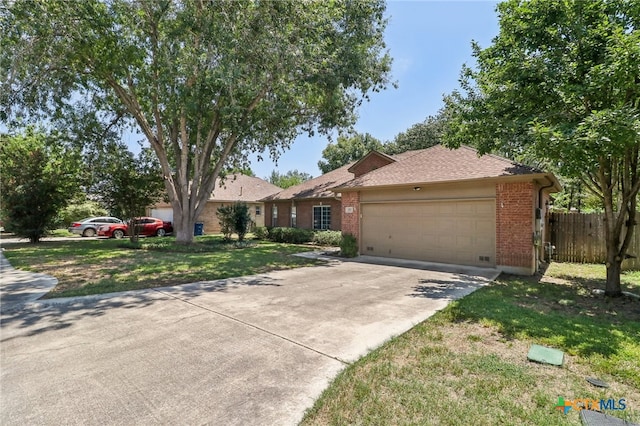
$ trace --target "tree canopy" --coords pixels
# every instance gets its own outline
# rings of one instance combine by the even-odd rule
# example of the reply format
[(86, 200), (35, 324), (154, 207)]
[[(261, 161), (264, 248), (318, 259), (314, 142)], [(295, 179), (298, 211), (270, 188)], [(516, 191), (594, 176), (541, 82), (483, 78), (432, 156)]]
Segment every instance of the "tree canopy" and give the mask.
[(74, 104), (85, 103), (100, 113), (96, 116), (105, 123), (132, 124), (145, 138), (159, 160), (167, 194), (173, 207), (177, 241), (187, 243), (193, 240), (193, 224), (203, 209), (221, 170), (246, 167), (249, 153), (267, 151), (274, 157), (300, 133), (325, 133), (354, 124), (356, 107), (372, 92), (387, 87), (391, 61), (383, 41), (385, 3), (381, 0), (292, 2), (236, 0), (232, 1), (94, 0), (71, 2), (64, 0), (16, 0), (0, 10), (0, 30), (3, 48), (0, 52), (0, 100), (6, 120), (42, 114), (48, 118), (64, 117)]
[(491, 46), (484, 49), (474, 43), (473, 48), (477, 69), (464, 68), (462, 75), (462, 90), (446, 98), (447, 107), (453, 112), (452, 124), (445, 136), (450, 146), (474, 141), (481, 153), (496, 151), (510, 153), (512, 157), (523, 155), (541, 159), (557, 167), (565, 176), (577, 178), (598, 197), (604, 208), (606, 217), (607, 263), (607, 295), (620, 296), (620, 266), (625, 257), (633, 232), (640, 179), (638, 168), (640, 143), (640, 3), (635, 0), (605, 0), (552, 2), (540, 0), (523, 1), (511, 0), (498, 5), (500, 29)]
[(400, 132), (393, 140), (384, 144), (384, 151), (388, 154), (397, 154), (408, 151), (428, 148), (442, 143), (442, 136), (444, 132), (446, 124), (445, 114), (441, 111), (440, 113), (434, 116), (428, 116), (423, 122), (415, 124), (404, 132)]
[(282, 174), (275, 170), (273, 170), (270, 176), (266, 180), (275, 185), (281, 188), (285, 189), (289, 187), (297, 185), (305, 181), (313, 178), (313, 176), (305, 172), (301, 172), (296, 169), (283, 174)]
[(341, 167), (351, 162), (356, 161), (363, 157), (364, 155), (373, 150), (382, 151), (383, 145), (381, 141), (372, 136), (368, 133), (362, 134), (357, 133), (350, 136), (341, 135), (337, 139), (337, 143), (330, 143), (322, 152), (323, 160), (318, 161), (318, 166), (323, 174)]

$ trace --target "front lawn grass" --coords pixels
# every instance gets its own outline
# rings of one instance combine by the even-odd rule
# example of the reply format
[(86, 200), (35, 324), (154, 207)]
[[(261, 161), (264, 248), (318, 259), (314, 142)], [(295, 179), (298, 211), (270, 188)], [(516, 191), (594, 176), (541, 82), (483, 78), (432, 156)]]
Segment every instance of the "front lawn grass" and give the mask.
[[(592, 294), (593, 288), (604, 288), (605, 267), (598, 265), (552, 264), (542, 279), (502, 275), (495, 282), (456, 302), (406, 333), (395, 338), (344, 370), (310, 410), (303, 421), (303, 425), (386, 424), (454, 425), (573, 425), (580, 424), (578, 411), (572, 409), (566, 414), (556, 409), (559, 397), (569, 400), (581, 398), (626, 400), (626, 409), (606, 413), (629, 421), (640, 422), (640, 301), (631, 298), (611, 299)], [(561, 368), (529, 362), (526, 357), (532, 342), (565, 351), (565, 362)], [(640, 294), (640, 278), (637, 273), (626, 273), (623, 277), (625, 290)], [(609, 383), (609, 389), (596, 388), (585, 381), (587, 377), (597, 377)]]
[(314, 264), (311, 260), (290, 256), (295, 253), (310, 250), (306, 247), (268, 242), (249, 242), (242, 245), (223, 242), (221, 235), (196, 237), (194, 244), (187, 246), (175, 244), (175, 237), (155, 238), (141, 238), (138, 243), (132, 243), (127, 240), (106, 240), (44, 241), (35, 245), (21, 243), (17, 244), (4, 244), (5, 255), (15, 268), (48, 274), (57, 278), (59, 283), (45, 298), (80, 296), (175, 285), (256, 274), (274, 270), (291, 268)]

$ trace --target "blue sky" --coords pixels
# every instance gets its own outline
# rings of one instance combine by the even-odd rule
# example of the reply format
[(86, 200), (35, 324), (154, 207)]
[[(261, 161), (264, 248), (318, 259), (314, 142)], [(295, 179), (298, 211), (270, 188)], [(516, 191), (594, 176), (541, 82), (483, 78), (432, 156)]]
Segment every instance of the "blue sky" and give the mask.
[[(358, 113), (360, 117), (354, 129), (361, 133), (368, 133), (383, 141), (392, 140), (395, 135), (424, 120), (427, 116), (435, 114), (443, 106), (442, 97), (459, 87), (458, 80), (462, 64), (472, 65), (471, 44), (473, 39), (483, 47), (488, 47), (498, 32), (498, 20), (495, 12), (496, 2), (482, 1), (389, 1), (387, 5), (388, 24), (385, 35), (387, 46), (393, 59), (392, 77), (398, 84), (398, 89), (390, 88), (383, 92), (372, 94), (370, 102), (363, 104)], [(316, 164), (322, 157), (322, 151), (328, 144), (326, 137), (309, 138), (301, 135), (289, 150), (283, 153), (276, 166), (270, 159), (258, 163), (253, 155), (251, 167), (257, 177), (268, 177), (273, 169), (283, 173), (295, 169), (308, 173), (315, 177), (321, 174)]]

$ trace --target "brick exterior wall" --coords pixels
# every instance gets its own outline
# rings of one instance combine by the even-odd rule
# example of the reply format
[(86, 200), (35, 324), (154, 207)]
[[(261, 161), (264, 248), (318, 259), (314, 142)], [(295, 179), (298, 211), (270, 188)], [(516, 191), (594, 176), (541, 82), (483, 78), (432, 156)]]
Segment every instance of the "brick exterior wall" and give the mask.
[[(341, 201), (333, 198), (323, 198), (321, 199), (299, 200), (294, 201), (296, 208), (296, 227), (304, 229), (313, 229), (313, 206), (327, 205), (331, 206), (331, 219), (330, 230), (341, 230), (342, 223), (341, 208)], [(292, 200), (283, 200), (285, 201), (266, 202), (264, 212), (265, 226), (291, 227), (291, 214)], [(272, 211), (274, 205), (278, 205), (278, 214), (276, 223), (272, 223)]]
[[(342, 230), (343, 234), (349, 233), (355, 236), (359, 245), (360, 217), (360, 192), (342, 192), (342, 206), (341, 210), (342, 218)], [(348, 208), (352, 209), (351, 213), (347, 213)]]
[[(281, 202), (265, 202), (264, 219), (265, 226), (270, 227), (290, 227), (290, 212), (291, 200), (286, 200)], [(278, 213), (276, 223), (272, 223), (272, 213), (274, 204), (278, 207)]]
[(535, 250), (533, 240), (535, 213), (536, 188), (533, 182), (527, 183), (496, 183), (496, 259), (498, 267), (507, 272), (533, 274), (535, 270)]
[[(224, 203), (222, 202), (213, 202), (209, 201), (198, 218), (197, 222), (204, 222), (204, 234), (213, 234), (220, 233), (221, 229), (217, 215), (217, 209), (223, 205), (227, 205), (234, 204), (231, 202)], [(249, 207), (251, 218), (256, 226), (264, 226), (264, 205), (261, 203), (246, 203)], [(256, 216), (256, 206), (260, 206), (261, 215)]]
[[(233, 201), (225, 202), (208, 201), (203, 211), (196, 221), (204, 223), (204, 234), (216, 234), (221, 232), (221, 229), (217, 215), (217, 209), (223, 205), (233, 204)], [(247, 202), (246, 204), (249, 206), (251, 218), (255, 226), (264, 226), (265, 210), (264, 204), (260, 202)], [(166, 203), (162, 203), (147, 209), (147, 215), (152, 215), (150, 211), (154, 208), (171, 208), (171, 205)], [(259, 207), (260, 215), (256, 215), (256, 207)]]

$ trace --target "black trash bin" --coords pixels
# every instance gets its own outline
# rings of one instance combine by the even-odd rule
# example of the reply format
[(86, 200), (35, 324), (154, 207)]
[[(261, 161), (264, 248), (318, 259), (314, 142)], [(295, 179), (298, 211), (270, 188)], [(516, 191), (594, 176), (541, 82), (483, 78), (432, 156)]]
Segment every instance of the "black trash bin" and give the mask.
[(194, 226), (194, 236), (200, 236), (204, 235), (204, 223), (200, 222), (196, 222)]

